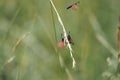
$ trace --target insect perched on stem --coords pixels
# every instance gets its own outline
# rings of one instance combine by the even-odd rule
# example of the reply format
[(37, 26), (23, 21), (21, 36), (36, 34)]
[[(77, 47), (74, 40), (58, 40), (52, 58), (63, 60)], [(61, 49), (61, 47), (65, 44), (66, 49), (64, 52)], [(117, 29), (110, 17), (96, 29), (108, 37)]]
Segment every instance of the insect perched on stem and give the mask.
[[(61, 48), (64, 47), (67, 43), (64, 37), (62, 37), (61, 42), (58, 43), (58, 47), (59, 47)], [(74, 44), (74, 43), (71, 37), (70, 34), (67, 35), (67, 38), (70, 44)], [(61, 36), (62, 36), (62, 33)], [(70, 32), (69, 32), (70, 33)]]
[(78, 5), (77, 4), (81, 2), (79, 1), (75, 3), (74, 3), (66, 8), (68, 9), (77, 10), (78, 9)]

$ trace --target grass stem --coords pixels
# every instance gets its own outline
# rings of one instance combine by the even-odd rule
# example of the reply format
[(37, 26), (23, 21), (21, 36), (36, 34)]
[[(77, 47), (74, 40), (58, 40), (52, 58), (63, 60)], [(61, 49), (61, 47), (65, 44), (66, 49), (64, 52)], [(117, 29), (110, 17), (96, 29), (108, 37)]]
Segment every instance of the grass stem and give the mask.
[(53, 7), (53, 8), (55, 11), (56, 12), (59, 23), (60, 23), (64, 34), (65, 40), (67, 43), (67, 45), (69, 49), (72, 60), (72, 67), (75, 68), (76, 63), (74, 58), (73, 55), (73, 51), (71, 46), (67, 38), (67, 33), (65, 27), (59, 14), (52, 0), (50, 0), (51, 4)]

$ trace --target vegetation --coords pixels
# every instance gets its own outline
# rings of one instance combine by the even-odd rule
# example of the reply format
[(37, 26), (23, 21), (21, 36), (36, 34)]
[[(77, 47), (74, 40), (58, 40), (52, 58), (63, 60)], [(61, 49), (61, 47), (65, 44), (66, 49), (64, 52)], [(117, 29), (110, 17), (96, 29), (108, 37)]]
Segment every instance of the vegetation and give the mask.
[(118, 19), (120, 15), (120, 8), (119, 6), (120, 0), (80, 0), (77, 10), (67, 9), (66, 8), (73, 3), (77, 2), (77, 0), (52, 0), (62, 20), (66, 30), (71, 36), (74, 42), (74, 45), (71, 45), (73, 50), (73, 55), (75, 59), (76, 63), (76, 67), (72, 69), (72, 60), (70, 56), (70, 50), (66, 47), (62, 48), (58, 48), (58, 44), (61, 40), (61, 34), (64, 34), (56, 14), (52, 6), (51, 5), (49, 0), (1, 0), (0, 3), (0, 80), (120, 80), (120, 64), (118, 58), (119, 50), (117, 38), (119, 37), (117, 34), (118, 25), (120, 24)]

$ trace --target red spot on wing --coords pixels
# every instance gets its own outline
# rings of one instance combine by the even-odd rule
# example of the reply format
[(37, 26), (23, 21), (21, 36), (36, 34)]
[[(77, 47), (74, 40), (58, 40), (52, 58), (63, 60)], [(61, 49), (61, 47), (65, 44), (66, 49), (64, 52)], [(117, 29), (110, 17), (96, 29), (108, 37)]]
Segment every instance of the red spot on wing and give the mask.
[(72, 5), (71, 9), (76, 10), (78, 9), (78, 6), (74, 4), (75, 5)]
[(63, 42), (59, 42), (58, 45), (59, 48), (63, 48), (65, 45), (65, 43)]

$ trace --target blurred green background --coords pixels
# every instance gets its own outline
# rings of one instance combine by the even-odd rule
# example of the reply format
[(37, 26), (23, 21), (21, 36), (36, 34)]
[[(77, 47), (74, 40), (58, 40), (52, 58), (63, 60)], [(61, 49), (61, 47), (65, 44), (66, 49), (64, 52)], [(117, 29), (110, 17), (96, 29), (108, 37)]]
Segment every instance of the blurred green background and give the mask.
[[(104, 34), (105, 39), (107, 39), (107, 41), (115, 50), (116, 46), (116, 32), (118, 21), (118, 17), (120, 14), (120, 0), (80, 0), (80, 4), (77, 5), (79, 6), (78, 10), (66, 10), (66, 7), (71, 4), (75, 2), (77, 2), (77, 0), (53, 0), (54, 3), (62, 19), (64, 24), (67, 31), (68, 33), (70, 30), (70, 35), (71, 35), (75, 44), (76, 45), (72, 45), (73, 50), (74, 52), (73, 54), (76, 61), (76, 65), (75, 69), (72, 69), (72, 61), (70, 57), (69, 50), (66, 48), (57, 49), (57, 43), (62, 40), (61, 39), (61, 33), (63, 33), (61, 26), (54, 11), (51, 6), (49, 0), (0, 0), (0, 80), (108, 80), (103, 78), (102, 73), (108, 68), (106, 60), (107, 57), (112, 57), (112, 55), (109, 50), (104, 47), (99, 41), (96, 37), (97, 30), (95, 32), (92, 26), (94, 26), (91, 24), (95, 24), (97, 28), (98, 27), (94, 21), (95, 20), (91, 21), (91, 16), (95, 16), (94, 17), (99, 25), (99, 26)], [(16, 49), (14, 53), (13, 54), (12, 50), (16, 43), (22, 36), (28, 34), (26, 33), (30, 32)], [(62, 58), (66, 67), (66, 68), (61, 67), (59, 58), (60, 54)], [(15, 58), (9, 62), (8, 63), (10, 57), (10, 59)], [(98, 33), (101, 34), (102, 36), (102, 33)]]

